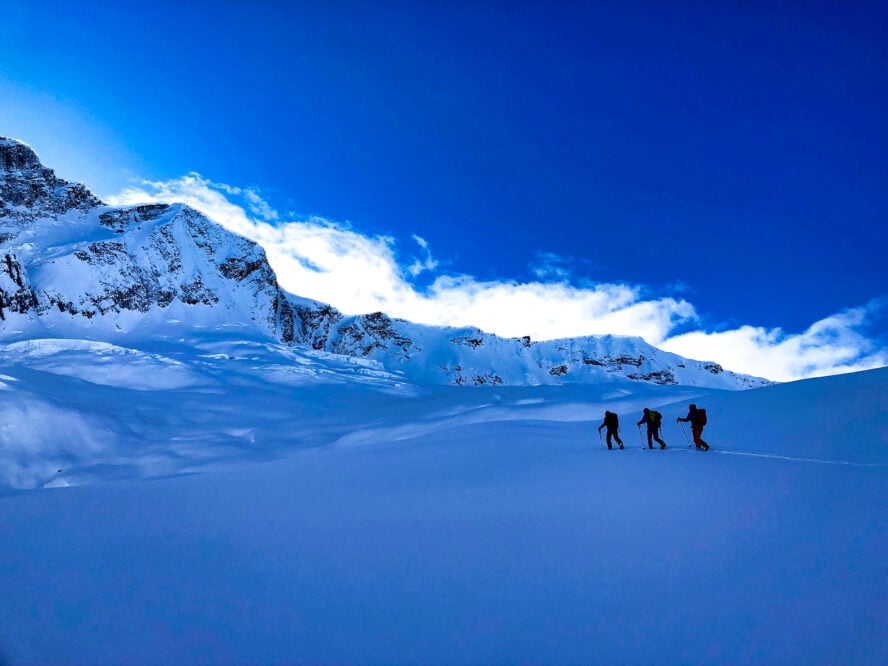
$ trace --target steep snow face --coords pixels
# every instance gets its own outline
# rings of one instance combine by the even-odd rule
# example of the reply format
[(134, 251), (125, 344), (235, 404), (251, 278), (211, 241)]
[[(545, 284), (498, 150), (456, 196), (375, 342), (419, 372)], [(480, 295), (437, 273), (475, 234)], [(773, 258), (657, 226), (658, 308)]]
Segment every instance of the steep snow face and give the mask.
[(319, 351), (373, 361), (413, 382), (478, 386), (595, 383), (621, 378), (653, 384), (742, 389), (765, 385), (767, 381), (724, 371), (718, 364), (693, 361), (658, 350), (638, 338), (604, 336), (535, 343), (528, 338), (504, 339), (473, 328), (460, 329), (424, 326), (392, 319), (382, 313), (346, 317), (331, 306), (283, 293), (261, 246), (228, 231), (187, 206), (156, 204), (118, 208), (105, 206), (82, 185), (68, 183), (43, 166), (32, 149), (16, 140), (0, 138), (0, 339), (83, 338), (119, 343), (121, 334), (134, 339), (181, 338), (194, 331), (213, 331), (231, 336), (300, 345)]

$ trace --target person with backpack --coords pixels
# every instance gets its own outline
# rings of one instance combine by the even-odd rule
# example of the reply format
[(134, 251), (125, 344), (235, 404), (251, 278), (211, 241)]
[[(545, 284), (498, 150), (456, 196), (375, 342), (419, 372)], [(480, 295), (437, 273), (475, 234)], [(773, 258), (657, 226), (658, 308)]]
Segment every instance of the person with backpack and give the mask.
[(659, 436), (662, 420), (662, 415), (657, 411), (644, 408), (642, 419), (635, 424), (639, 427), (645, 422), (647, 425), (647, 437), (649, 449), (653, 449), (653, 440), (657, 441), (660, 445), (660, 449), (664, 449), (668, 446)]
[(609, 450), (612, 450), (612, 438), (615, 439), (620, 449), (624, 448), (623, 443), (620, 438), (618, 433), (619, 429), (619, 422), (618, 415), (606, 410), (603, 422), (598, 428), (599, 435), (600, 435), (602, 428), (607, 428), (606, 435), (607, 446)]
[(707, 451), (711, 448), (702, 438), (703, 429), (707, 422), (706, 410), (697, 408), (696, 404), (690, 404), (687, 417), (683, 418), (677, 418), (676, 422), (690, 422), (694, 444), (698, 450)]

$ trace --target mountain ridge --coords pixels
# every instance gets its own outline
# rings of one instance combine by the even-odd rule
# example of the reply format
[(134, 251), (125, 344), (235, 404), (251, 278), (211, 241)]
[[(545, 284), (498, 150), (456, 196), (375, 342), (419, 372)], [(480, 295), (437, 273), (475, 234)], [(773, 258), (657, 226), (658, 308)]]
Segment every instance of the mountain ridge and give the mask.
[(768, 380), (733, 373), (714, 363), (687, 359), (653, 347), (638, 337), (592, 336), (545, 341), (500, 337), (473, 327), (435, 327), (392, 318), (381, 312), (347, 316), (331, 305), (284, 292), (261, 246), (220, 226), (198, 211), (183, 204), (148, 204), (118, 207), (105, 205), (84, 186), (58, 178), (24, 142), (0, 137), (0, 339), (45, 335), (44, 327), (60, 337), (83, 337), (111, 341), (126, 336), (176, 335), (189, 326), (230, 330), (322, 352), (370, 360), (412, 382), (481, 386), (598, 383), (615, 377), (656, 384), (743, 389), (771, 384)]

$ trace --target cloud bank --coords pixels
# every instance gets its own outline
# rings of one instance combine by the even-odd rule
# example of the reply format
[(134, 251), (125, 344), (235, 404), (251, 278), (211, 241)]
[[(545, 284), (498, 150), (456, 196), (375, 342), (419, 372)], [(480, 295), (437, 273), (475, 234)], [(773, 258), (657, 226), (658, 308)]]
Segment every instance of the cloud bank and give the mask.
[[(394, 237), (364, 235), (350, 225), (315, 217), (287, 220), (269, 205), (259, 190), (214, 183), (196, 173), (167, 181), (144, 181), (104, 199), (115, 206), (154, 202), (182, 202), (199, 210), (232, 231), (262, 244), (283, 288), (295, 294), (331, 304), (349, 315), (383, 310), (391, 316), (431, 325), (474, 326), (505, 337), (529, 336), (539, 340), (597, 334), (635, 335), (663, 349), (692, 358), (717, 362), (732, 370), (782, 381), (888, 366), (888, 351), (869, 340), (862, 331), (874, 313), (886, 307), (880, 300), (817, 321), (801, 334), (750, 326), (715, 333), (701, 329), (674, 335), (673, 331), (701, 325), (695, 307), (684, 298), (650, 297), (642, 286), (608, 283), (575, 285), (570, 282), (569, 260), (549, 254), (539, 256), (533, 267), (539, 281), (482, 281), (468, 275), (434, 275), (439, 266), (424, 238), (413, 234), (410, 251), (400, 250)], [(421, 289), (412, 281), (425, 272), (435, 277), (430, 285)]]

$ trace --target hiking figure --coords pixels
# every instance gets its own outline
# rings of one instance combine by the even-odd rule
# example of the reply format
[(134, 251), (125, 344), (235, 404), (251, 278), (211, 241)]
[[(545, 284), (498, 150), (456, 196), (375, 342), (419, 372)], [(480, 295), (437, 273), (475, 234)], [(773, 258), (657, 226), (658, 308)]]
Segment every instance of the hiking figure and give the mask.
[(598, 428), (599, 435), (600, 435), (602, 428), (607, 428), (606, 435), (607, 446), (609, 450), (612, 450), (612, 443), (611, 438), (615, 439), (620, 449), (624, 448), (623, 443), (618, 434), (619, 426), (619, 422), (618, 415), (606, 410), (603, 422)]
[(647, 424), (647, 437), (649, 449), (653, 449), (653, 440), (657, 441), (660, 445), (660, 449), (665, 449), (667, 445), (659, 436), (662, 420), (662, 415), (657, 411), (644, 408), (642, 419), (635, 424), (639, 427), (643, 424)]
[(697, 450), (708, 451), (710, 447), (702, 438), (703, 427), (707, 424), (706, 410), (697, 408), (695, 404), (690, 404), (687, 417), (683, 418), (677, 418), (675, 422), (690, 422), (694, 443), (696, 446)]

